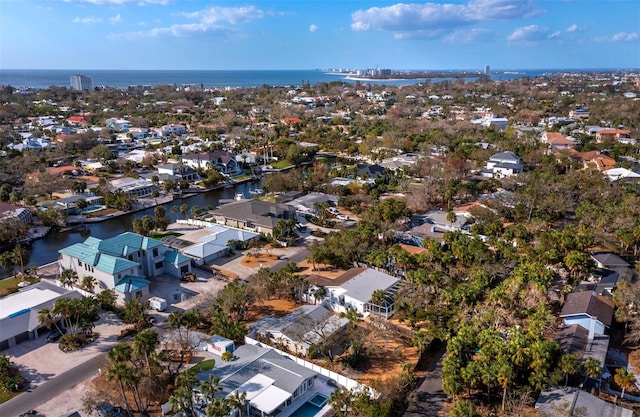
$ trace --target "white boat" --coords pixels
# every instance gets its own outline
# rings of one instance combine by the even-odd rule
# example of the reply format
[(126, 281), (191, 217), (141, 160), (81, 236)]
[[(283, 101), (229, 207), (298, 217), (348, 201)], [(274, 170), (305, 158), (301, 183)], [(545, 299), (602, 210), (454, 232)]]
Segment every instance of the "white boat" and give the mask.
[(234, 199), (237, 201), (246, 199), (245, 198), (243, 193), (242, 193), (236, 193)]

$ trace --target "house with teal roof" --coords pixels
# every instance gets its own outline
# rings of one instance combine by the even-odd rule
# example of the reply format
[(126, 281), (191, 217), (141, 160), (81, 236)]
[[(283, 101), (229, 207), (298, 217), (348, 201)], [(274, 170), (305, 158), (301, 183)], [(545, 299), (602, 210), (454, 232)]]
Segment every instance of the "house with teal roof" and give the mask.
[(93, 276), (99, 283), (100, 289), (115, 289), (119, 299), (125, 301), (131, 298), (141, 298), (146, 300), (149, 296), (149, 286), (154, 277), (165, 274), (178, 278), (191, 271), (191, 260), (174, 249), (165, 246), (161, 241), (134, 233), (126, 232), (114, 237), (105, 239), (90, 237), (83, 242), (74, 244), (60, 250), (59, 266), (61, 272), (66, 269), (71, 269), (77, 273), (79, 283), (86, 276)]

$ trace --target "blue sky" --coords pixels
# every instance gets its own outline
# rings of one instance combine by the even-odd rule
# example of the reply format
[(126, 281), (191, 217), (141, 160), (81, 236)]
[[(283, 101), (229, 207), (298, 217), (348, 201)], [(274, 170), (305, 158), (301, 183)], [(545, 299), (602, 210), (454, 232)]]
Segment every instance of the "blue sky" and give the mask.
[(585, 68), (640, 68), (640, 0), (451, 0), (408, 3), (368, 0), (252, 0), (246, 1), (159, 0), (0, 0), (0, 69), (304, 69), (327, 68), (458, 69), (479, 69), (488, 64), (493, 69)]

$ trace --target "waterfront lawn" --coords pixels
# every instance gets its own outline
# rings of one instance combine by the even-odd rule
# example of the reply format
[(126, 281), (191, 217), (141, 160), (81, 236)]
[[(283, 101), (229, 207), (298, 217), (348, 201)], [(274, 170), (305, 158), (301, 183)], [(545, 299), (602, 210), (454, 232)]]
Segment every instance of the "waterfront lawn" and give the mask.
[(172, 231), (164, 231), (162, 232), (152, 232), (150, 235), (152, 238), (160, 240), (162, 237), (169, 236), (180, 236), (184, 234), (178, 232)]
[(18, 291), (18, 283), (23, 280), (17, 277), (16, 277), (13, 277), (0, 280), (0, 296), (4, 296)]
[(293, 165), (291, 162), (285, 159), (281, 160), (275, 161), (270, 161), (269, 165), (270, 164), (274, 169), (281, 169), (289, 167)]

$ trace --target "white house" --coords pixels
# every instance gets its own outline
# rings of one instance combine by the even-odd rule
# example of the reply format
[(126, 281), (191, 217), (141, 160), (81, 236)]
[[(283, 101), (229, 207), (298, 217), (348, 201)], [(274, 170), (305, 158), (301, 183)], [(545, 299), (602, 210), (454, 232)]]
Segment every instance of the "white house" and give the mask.
[(76, 291), (72, 291), (58, 287), (45, 281), (22, 288), (18, 292), (0, 298), (0, 351), (23, 341), (40, 337), (43, 326), (39, 323), (38, 315), (41, 309), (52, 307), (57, 300), (64, 297), (71, 298), (78, 298), (82, 296)]
[[(311, 302), (315, 302), (314, 294), (317, 294), (318, 288), (322, 286), (326, 289), (326, 295), (320, 300), (324, 305), (337, 312), (345, 312), (349, 306), (362, 314), (377, 313), (388, 319), (394, 312), (393, 296), (399, 287), (400, 280), (383, 272), (370, 268), (352, 268), (333, 280), (323, 279), (325, 277), (312, 276), (307, 279), (310, 285), (307, 299)], [(381, 304), (374, 303), (372, 299), (375, 290), (382, 290), (384, 294)]]
[(507, 151), (493, 155), (486, 163), (486, 168), (480, 172), (482, 176), (487, 177), (502, 178), (507, 177), (521, 173), (523, 170), (523, 166), (520, 161), (520, 157), (513, 152)]

